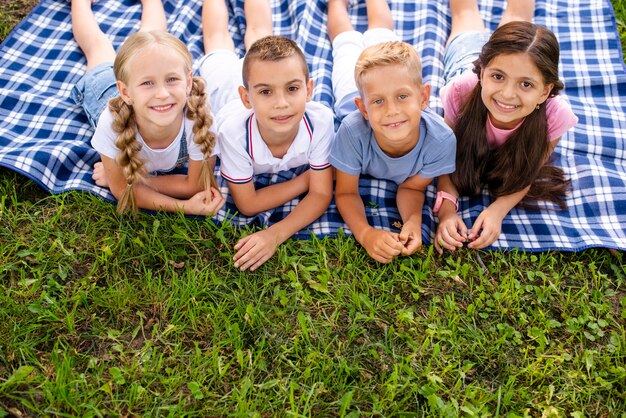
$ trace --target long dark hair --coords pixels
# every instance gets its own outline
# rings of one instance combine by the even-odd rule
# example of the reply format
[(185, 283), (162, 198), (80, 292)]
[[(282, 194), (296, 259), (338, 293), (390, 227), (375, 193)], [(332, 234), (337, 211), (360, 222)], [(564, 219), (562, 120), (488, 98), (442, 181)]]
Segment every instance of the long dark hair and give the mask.
[[(540, 200), (550, 201), (565, 209), (564, 197), (569, 187), (569, 180), (566, 180), (563, 170), (552, 165), (552, 160), (546, 160), (550, 145), (547, 136), (546, 102), (526, 117), (521, 125), (502, 146), (494, 150), (489, 149), (486, 137), (486, 125), (488, 111), (481, 98), (482, 85), (478, 82), (463, 107), (454, 128), (457, 139), (456, 171), (450, 176), (461, 195), (475, 195), (480, 193), (482, 185), (486, 185), (493, 196), (498, 197), (519, 191), (530, 185), (530, 190), (522, 202), (522, 206), (533, 208), (537, 206), (529, 202)], [(523, 21), (514, 21), (501, 26), (491, 35), (474, 64), (473, 72), (479, 77), (482, 70), (497, 56), (502, 54), (525, 53), (531, 58), (541, 73), (546, 85), (554, 84), (548, 97), (555, 97), (564, 86), (558, 77), (559, 45), (553, 33), (547, 28)]]

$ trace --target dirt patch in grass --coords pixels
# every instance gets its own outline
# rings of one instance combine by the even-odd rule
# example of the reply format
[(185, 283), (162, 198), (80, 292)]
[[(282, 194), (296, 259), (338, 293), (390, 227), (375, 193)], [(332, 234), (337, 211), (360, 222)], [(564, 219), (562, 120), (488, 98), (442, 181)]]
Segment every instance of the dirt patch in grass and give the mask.
[(40, 2), (36, 0), (0, 0), (0, 41), (4, 40), (13, 28), (16, 25), (29, 14), (32, 9)]

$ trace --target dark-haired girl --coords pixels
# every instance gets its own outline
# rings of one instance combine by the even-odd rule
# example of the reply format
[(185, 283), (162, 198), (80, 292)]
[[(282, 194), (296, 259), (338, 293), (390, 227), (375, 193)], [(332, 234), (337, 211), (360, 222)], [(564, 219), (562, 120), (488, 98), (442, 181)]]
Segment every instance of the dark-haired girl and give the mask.
[[(434, 245), (440, 254), (444, 248), (452, 251), (467, 242), (469, 248), (483, 248), (491, 245), (500, 235), (502, 220), (518, 204), (534, 208), (533, 202), (539, 200), (551, 201), (564, 210), (564, 199), (569, 183), (561, 169), (550, 165), (549, 158), (561, 136), (578, 122), (567, 102), (557, 95), (564, 85), (558, 78), (559, 44), (553, 33), (547, 28), (530, 23), (534, 10), (534, 1), (522, 0), (509, 0), (500, 25), (491, 36), (486, 32), (482, 22), (476, 0), (451, 0), (452, 26), (444, 60), (444, 76), (446, 83), (441, 92), (445, 120), (453, 129), (457, 138), (456, 172), (438, 179), (438, 191), (434, 211), (439, 219)], [(457, 199), (459, 195), (471, 196), (479, 194), (485, 186), (493, 197), (492, 203), (483, 210), (469, 230), (457, 213)]]

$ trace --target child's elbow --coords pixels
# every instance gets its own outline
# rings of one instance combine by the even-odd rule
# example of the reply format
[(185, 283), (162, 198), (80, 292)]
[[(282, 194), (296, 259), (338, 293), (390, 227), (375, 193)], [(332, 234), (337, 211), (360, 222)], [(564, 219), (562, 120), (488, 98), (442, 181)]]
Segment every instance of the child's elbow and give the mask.
[(254, 216), (261, 212), (258, 207), (251, 202), (243, 202), (235, 200), (235, 204), (239, 213), (242, 215), (247, 216)]
[(123, 187), (115, 185), (116, 184), (110, 184), (109, 189), (112, 194), (118, 202), (121, 198), (127, 186)]
[(251, 208), (243, 207), (239, 206), (237, 207), (239, 212), (239, 213), (245, 216), (249, 216), (248, 217), (257, 215), (260, 212)]
[(322, 195), (322, 199), (323, 203), (327, 206), (329, 206), (331, 202), (333, 197), (333, 193), (332, 189)]
[(329, 190), (318, 191), (312, 192), (312, 196), (311, 197), (317, 202), (319, 202), (320, 206), (328, 207), (330, 204), (332, 200), (333, 196), (333, 191), (331, 187)]

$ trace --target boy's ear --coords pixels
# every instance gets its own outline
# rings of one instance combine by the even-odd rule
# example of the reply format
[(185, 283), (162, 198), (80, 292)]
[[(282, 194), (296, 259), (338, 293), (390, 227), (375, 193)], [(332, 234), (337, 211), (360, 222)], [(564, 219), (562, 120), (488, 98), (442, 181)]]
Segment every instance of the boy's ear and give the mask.
[(307, 94), (306, 98), (307, 102), (311, 100), (313, 92), (314, 85), (314, 81), (311, 77), (307, 82), (306, 84)]
[(243, 86), (239, 86), (238, 91), (241, 100), (243, 104), (247, 109), (251, 109), (252, 105), (250, 100), (250, 96), (248, 90)]
[(421, 100), (420, 104), (421, 110), (425, 110), (428, 107), (430, 95), (430, 85), (428, 84), (422, 84), (421, 89)]
[(130, 105), (132, 101), (131, 97), (129, 96), (128, 87), (123, 81), (119, 80), (117, 80), (116, 85), (117, 83), (117, 88), (120, 94), (120, 96), (123, 100), (126, 103)]
[(367, 110), (363, 102), (362, 98), (358, 97), (357, 96), (354, 100), (355, 103), (357, 107), (361, 113), (364, 118), (364, 119), (368, 120), (368, 115)]

